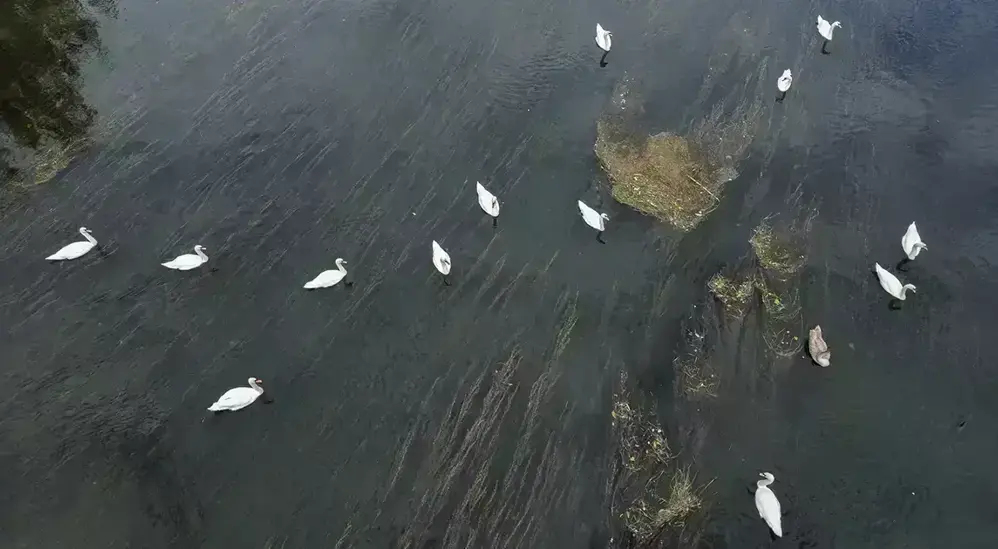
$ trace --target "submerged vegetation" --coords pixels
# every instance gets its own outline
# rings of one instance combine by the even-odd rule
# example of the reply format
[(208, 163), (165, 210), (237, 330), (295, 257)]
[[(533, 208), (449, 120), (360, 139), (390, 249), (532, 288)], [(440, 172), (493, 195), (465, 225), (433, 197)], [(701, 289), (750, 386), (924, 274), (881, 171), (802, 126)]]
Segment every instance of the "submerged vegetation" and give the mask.
[[(700, 494), (700, 490), (696, 489), (689, 467), (683, 467), (675, 470), (671, 476), (661, 475), (654, 484), (662, 484), (661, 490), (650, 490), (652, 495), (637, 500), (625, 511), (622, 518), (629, 531), (640, 544), (653, 539), (666, 528), (682, 528), (689, 517), (701, 508), (703, 503)], [(665, 499), (653, 494), (657, 492), (666, 493)]]
[(756, 227), (749, 241), (755, 254), (763, 268), (773, 274), (780, 276), (789, 276), (795, 274), (805, 264), (805, 257), (799, 244), (793, 241), (794, 237), (791, 230), (775, 231), (769, 220), (765, 220)]
[(755, 228), (749, 241), (757, 262), (754, 267), (736, 277), (729, 277), (719, 273), (710, 279), (707, 287), (724, 308), (729, 317), (742, 317), (753, 303), (760, 303), (763, 325), (763, 336), (768, 347), (775, 353), (782, 356), (791, 356), (802, 349), (804, 341), (799, 292), (800, 284), (800, 272), (806, 263), (806, 242), (816, 210), (812, 208), (805, 209), (800, 202), (799, 188), (788, 201), (790, 212), (786, 220), (765, 219)]
[(719, 380), (710, 360), (708, 331), (716, 327), (716, 317), (710, 301), (695, 307), (681, 329), (685, 337), (672, 366), (675, 374), (673, 409), (667, 415), (675, 420), (670, 429), (661, 423), (651, 396), (634, 390), (629, 384), (626, 374), (622, 374), (613, 397), (612, 426), (617, 452), (617, 463), (611, 508), (612, 519), (621, 532), (621, 543), (615, 546), (646, 548), (697, 547), (707, 522), (709, 505), (704, 497), (708, 483), (698, 483), (693, 467), (702, 439), (703, 418), (709, 401), (718, 394)]
[(690, 398), (717, 397), (718, 378), (710, 364), (704, 357), (684, 357), (676, 359), (676, 366), (679, 374), (678, 385), (684, 395)]
[(740, 281), (736, 281), (717, 272), (708, 282), (708, 288), (711, 292), (722, 304), (726, 313), (738, 316), (744, 313), (754, 295), (755, 281), (752, 276)]
[(664, 436), (661, 428), (656, 425), (652, 418), (633, 408), (621, 394), (614, 400), (612, 413), (613, 424), (616, 429), (622, 464), (626, 469), (635, 470), (666, 464), (674, 457)]
[(98, 51), (100, 47), (96, 20), (89, 12), (92, 7), (106, 14), (114, 13), (113, 5), (93, 3), (84, 5), (78, 0), (14, 0), (0, 5), (0, 70), (5, 76), (0, 86), (0, 180), (28, 184), (47, 181), (68, 164), (72, 156), (85, 145), (87, 134), (95, 115), (81, 93), (81, 64), (88, 54)]
[(652, 412), (642, 410), (640, 405), (629, 402), (626, 390), (626, 377), (621, 377), (621, 387), (615, 395), (612, 415), (622, 473), (620, 479), (621, 505), (615, 516), (627, 532), (640, 545), (646, 545), (668, 529), (682, 530), (688, 518), (703, 505), (689, 466), (680, 466)]

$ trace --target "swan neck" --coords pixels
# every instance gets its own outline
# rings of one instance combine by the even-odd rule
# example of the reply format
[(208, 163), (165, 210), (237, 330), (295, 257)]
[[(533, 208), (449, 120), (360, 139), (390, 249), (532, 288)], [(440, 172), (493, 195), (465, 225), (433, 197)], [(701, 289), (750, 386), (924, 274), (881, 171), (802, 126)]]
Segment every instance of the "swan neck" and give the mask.
[(344, 266), (343, 265), (343, 259), (341, 258), (337, 259), (335, 263), (338, 269), (343, 272), (347, 272)]
[(208, 259), (201, 248), (196, 248), (195, 251), (196, 253), (201, 259), (206, 261)]
[(263, 388), (258, 385), (256, 381), (257, 380), (250, 380), (249, 383), (250, 387), (254, 389), (256, 391), (261, 394), (264, 392)]

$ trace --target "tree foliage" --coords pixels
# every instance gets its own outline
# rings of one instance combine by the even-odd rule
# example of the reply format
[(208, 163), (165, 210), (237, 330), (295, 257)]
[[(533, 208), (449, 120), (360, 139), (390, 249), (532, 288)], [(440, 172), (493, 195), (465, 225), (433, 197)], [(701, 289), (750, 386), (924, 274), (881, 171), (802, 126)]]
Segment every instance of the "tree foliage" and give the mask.
[(107, 4), (83, 4), (78, 0), (13, 0), (0, 4), (0, 118), (0, 168), (8, 172), (14, 169), (14, 152), (19, 149), (35, 149), (50, 143), (66, 146), (85, 137), (93, 121), (95, 113), (81, 94), (81, 64), (87, 55), (100, 49), (98, 24), (93, 16), (96, 9), (111, 16), (114, 8)]

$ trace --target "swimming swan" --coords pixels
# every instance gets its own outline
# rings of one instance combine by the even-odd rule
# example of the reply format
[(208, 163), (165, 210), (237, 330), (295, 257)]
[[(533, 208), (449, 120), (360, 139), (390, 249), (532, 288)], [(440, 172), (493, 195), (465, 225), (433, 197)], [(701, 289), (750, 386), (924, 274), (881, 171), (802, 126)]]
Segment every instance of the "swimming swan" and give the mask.
[(583, 218), (588, 225), (598, 231), (597, 238), (601, 243), (606, 243), (602, 240), (601, 236), (605, 229), (605, 222), (609, 220), (607, 214), (598, 212), (579, 200), (578, 205)]
[(782, 93), (781, 100), (786, 97), (786, 92), (790, 89), (793, 80), (792, 73), (790, 69), (786, 69), (779, 78), (777, 83), (778, 89)]
[(497, 226), (497, 218), (499, 214), (500, 206), (497, 197), (489, 192), (480, 182), (477, 182), (477, 192), (479, 205), (487, 214), (493, 218), (493, 226)]
[(599, 47), (606, 52), (610, 51), (612, 43), (612, 33), (606, 30), (599, 24), (596, 25), (596, 35), (595, 40)]
[(337, 284), (347, 276), (347, 270), (342, 266), (348, 263), (341, 258), (337, 258), (335, 262), (338, 270), (327, 270), (322, 272), (312, 280), (306, 283), (303, 287), (306, 289), (313, 289), (330, 287)]
[(782, 537), (781, 514), (780, 503), (775, 495), (768, 486), (776, 480), (771, 473), (765, 472), (759, 474), (764, 479), (757, 481), (757, 489), (755, 493), (755, 503), (760, 516), (766, 523), (777, 537)]
[(76, 259), (84, 255), (90, 251), (97, 245), (97, 241), (92, 236), (88, 228), (82, 227), (78, 230), (87, 240), (75, 242), (65, 246), (52, 255), (46, 257), (46, 260), (52, 261), (71, 260)]
[(160, 264), (170, 269), (185, 271), (194, 269), (202, 265), (208, 261), (208, 257), (204, 254), (204, 247), (198, 244), (194, 248), (195, 254), (187, 254), (181, 255), (171, 261)]
[(822, 331), (820, 325), (816, 325), (809, 333), (808, 346), (809, 352), (813, 360), (822, 367), (828, 367), (830, 364), (830, 352), (827, 344), (823, 338)]
[(894, 275), (881, 267), (879, 263), (875, 263), (875, 270), (882, 288), (897, 299), (904, 301), (908, 290), (915, 292), (917, 288), (911, 284), (906, 284), (902, 285), (898, 278)]
[(433, 252), (432, 261), (436, 269), (443, 275), (445, 284), (450, 286), (450, 284), (447, 278), (451, 270), (451, 260), (449, 254), (434, 240), (432, 243), (432, 248)]
[(834, 29), (841, 26), (839, 21), (829, 24), (830, 23), (819, 15), (817, 18), (817, 29), (819, 33), (825, 40), (822, 47), (822, 53), (828, 54), (829, 53), (826, 49), (828, 42), (832, 40)]
[(914, 260), (923, 249), (927, 249), (927, 247), (921, 240), (915, 224), (913, 221), (909, 226), (901, 241), (903, 249), (909, 261), (910, 260)]
[(263, 381), (253, 377), (248, 378), (249, 387), (239, 387), (228, 390), (214, 403), (207, 409), (212, 412), (229, 411), (237, 411), (243, 409), (251, 404), (264, 393), (264, 389), (257, 384)]

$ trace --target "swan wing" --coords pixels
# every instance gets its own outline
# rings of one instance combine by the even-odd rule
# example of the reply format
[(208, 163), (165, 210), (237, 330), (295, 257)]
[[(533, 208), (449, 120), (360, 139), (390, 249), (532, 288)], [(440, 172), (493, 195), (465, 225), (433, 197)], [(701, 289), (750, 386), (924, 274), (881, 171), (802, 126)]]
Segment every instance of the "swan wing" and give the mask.
[(820, 326), (816, 326), (809, 331), (808, 350), (813, 360), (821, 366), (826, 367), (830, 365), (830, 354), (827, 343), (824, 339)]
[(596, 42), (600, 48), (606, 51), (609, 51), (611, 47), (611, 43), (608, 31), (607, 31), (599, 24), (597, 24), (596, 31), (596, 36), (595, 38)]
[(602, 231), (605, 227), (603, 219), (598, 212), (584, 203), (580, 200), (578, 204), (581, 213), (586, 223), (595, 229)]
[(219, 411), (226, 410), (233, 411), (242, 409), (252, 403), (259, 397), (260, 393), (249, 387), (237, 387), (229, 390), (225, 393), (213, 404), (208, 409), (211, 411)]
[(173, 260), (162, 264), (165, 267), (177, 270), (189, 270), (197, 267), (204, 263), (201, 257), (195, 254), (185, 254), (180, 256), (179, 256)]
[(94, 248), (96, 244), (88, 241), (78, 241), (65, 246), (50, 256), (46, 257), (46, 260), (56, 261), (63, 260), (70, 260), (78, 258), (85, 254)]
[(825, 20), (820, 16), (818, 16), (817, 21), (817, 26), (819, 34), (824, 38), (831, 41), (832, 35), (832, 31), (831, 26), (827, 20)]
[(451, 262), (449, 254), (434, 240), (432, 244), (433, 248), (433, 263), (437, 270), (444, 275), (450, 274), (451, 266)]
[(877, 263), (875, 267), (881, 287), (890, 294), (896, 297), (900, 295), (902, 285), (897, 277), (883, 268)]
[(909, 226), (901, 241), (903, 250), (909, 259), (912, 260), (920, 253), (921, 249), (920, 247), (916, 247), (916, 244), (922, 243), (920, 236), (917, 230), (916, 224), (913, 221)]
[(497, 197), (491, 193), (479, 182), (477, 186), (478, 201), (481, 208), (488, 214), (494, 217), (498, 215), (499, 211), (499, 207)]
[(782, 92), (789, 90), (792, 84), (792, 72), (788, 69), (786, 69), (778, 80), (778, 89)]
[(767, 487), (763, 486), (757, 488), (755, 495), (755, 503), (760, 516), (778, 537), (782, 537), (781, 512), (780, 504), (774, 493)]
[(303, 285), (305, 289), (309, 289), (322, 288), (332, 286), (340, 282), (346, 275), (343, 271), (337, 270), (327, 270), (322, 272), (312, 280)]
[(821, 353), (827, 351), (827, 343), (824, 341), (822, 332), (820, 326), (817, 326), (809, 331), (809, 352), (814, 357)]

